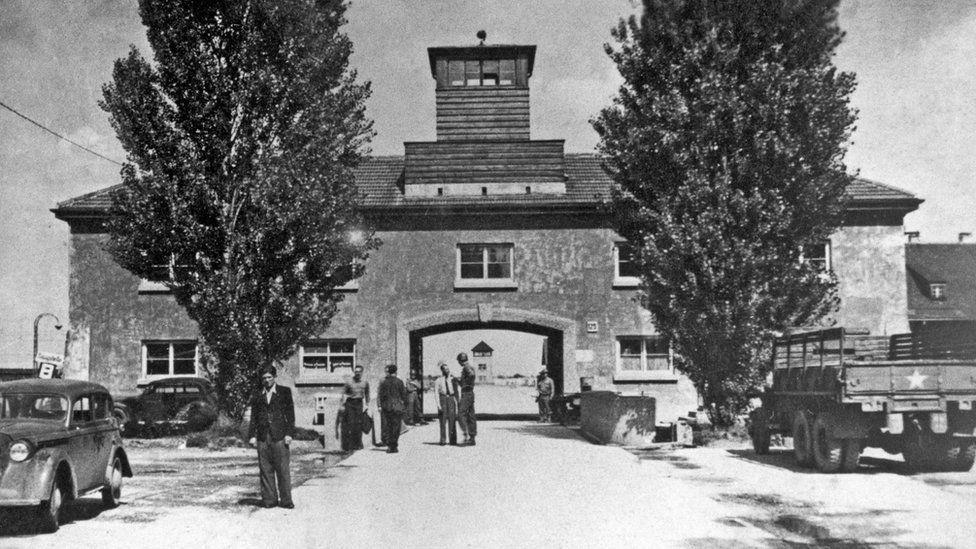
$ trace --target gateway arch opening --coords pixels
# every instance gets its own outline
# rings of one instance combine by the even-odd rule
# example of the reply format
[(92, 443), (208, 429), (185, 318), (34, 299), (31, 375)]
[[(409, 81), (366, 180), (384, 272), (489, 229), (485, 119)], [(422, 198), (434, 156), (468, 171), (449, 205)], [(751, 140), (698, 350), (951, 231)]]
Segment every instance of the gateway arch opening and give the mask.
[(446, 362), (455, 376), (460, 376), (460, 367), (456, 359), (457, 353), (466, 353), (475, 372), (475, 407), (478, 417), (486, 418), (497, 417), (533, 419), (538, 417), (536, 380), (541, 370), (546, 369), (553, 381), (557, 395), (563, 391), (563, 335), (560, 330), (521, 322), (494, 321), (490, 322), (455, 322), (410, 331), (410, 374), (419, 374), (424, 386), (423, 411), (428, 416), (436, 414), (434, 381), (440, 374), (438, 363), (441, 359)]

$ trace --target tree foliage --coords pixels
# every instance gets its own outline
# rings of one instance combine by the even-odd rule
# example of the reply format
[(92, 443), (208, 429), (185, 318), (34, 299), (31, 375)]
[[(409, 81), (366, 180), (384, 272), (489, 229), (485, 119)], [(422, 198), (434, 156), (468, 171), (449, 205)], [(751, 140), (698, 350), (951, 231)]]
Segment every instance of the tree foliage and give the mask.
[(779, 330), (816, 323), (838, 306), (834, 276), (803, 260), (802, 251), (825, 241), (841, 221), (849, 175), (843, 160), (857, 114), (848, 106), (855, 76), (837, 70), (830, 59), (843, 36), (836, 23), (838, 0), (645, 0), (642, 16), (623, 21), (612, 32), (617, 44), (605, 46), (624, 80), (613, 103), (594, 120), (606, 166), (617, 185), (612, 206), (617, 231), (633, 245), (642, 280), (641, 297), (661, 333), (671, 341), (679, 368), (692, 379), (717, 422), (729, 422), (755, 392), (765, 373), (762, 358), (769, 337)]
[(116, 193), (109, 225), (111, 254), (124, 267), (142, 278), (167, 284), (179, 303), (198, 324), (209, 354), (217, 360), (212, 372), (224, 411), (239, 419), (259, 369), (293, 355), (299, 342), (324, 330), (342, 298), (334, 289), (361, 275), (361, 261), (378, 243), (357, 215), (353, 172), (374, 133), (363, 106), (370, 90), (347, 65), (353, 44), (341, 31), (346, 5), (342, 0), (140, 0), (140, 14), (155, 58), (151, 63), (135, 49), (115, 62), (112, 81), (104, 85), (101, 107), (106, 110), (129, 159), (121, 171), (124, 192)]

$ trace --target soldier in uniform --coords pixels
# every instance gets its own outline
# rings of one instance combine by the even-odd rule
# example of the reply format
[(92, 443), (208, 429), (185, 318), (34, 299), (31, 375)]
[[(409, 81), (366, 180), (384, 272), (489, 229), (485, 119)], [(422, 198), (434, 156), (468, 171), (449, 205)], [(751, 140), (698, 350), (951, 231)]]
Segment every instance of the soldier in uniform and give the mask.
[(548, 376), (548, 372), (545, 369), (540, 372), (537, 383), (537, 387), (538, 393), (537, 400), (539, 411), (539, 422), (551, 422), (551, 401), (554, 391), (554, 385), (552, 379)]
[(474, 446), (477, 433), (477, 425), (475, 417), (474, 396), (474, 387), (476, 375), (474, 368), (470, 365), (467, 354), (462, 352), (457, 355), (457, 360), (461, 366), (460, 385), (459, 416), (459, 421), (464, 437), (464, 444)]

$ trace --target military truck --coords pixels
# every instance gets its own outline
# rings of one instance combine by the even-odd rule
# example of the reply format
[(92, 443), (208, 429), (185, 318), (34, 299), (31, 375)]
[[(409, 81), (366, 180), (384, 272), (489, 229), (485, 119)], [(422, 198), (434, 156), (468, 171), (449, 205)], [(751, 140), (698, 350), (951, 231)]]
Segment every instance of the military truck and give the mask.
[(875, 337), (864, 331), (835, 328), (786, 335), (775, 340), (772, 352), (771, 379), (761, 399), (763, 405), (750, 414), (749, 430), (756, 453), (768, 453), (772, 434), (792, 436), (796, 462), (826, 473), (856, 471), (859, 456), (865, 447), (879, 447), (891, 454), (901, 454), (912, 471), (966, 471), (972, 467), (976, 454), (976, 346), (973, 342), (909, 334)]

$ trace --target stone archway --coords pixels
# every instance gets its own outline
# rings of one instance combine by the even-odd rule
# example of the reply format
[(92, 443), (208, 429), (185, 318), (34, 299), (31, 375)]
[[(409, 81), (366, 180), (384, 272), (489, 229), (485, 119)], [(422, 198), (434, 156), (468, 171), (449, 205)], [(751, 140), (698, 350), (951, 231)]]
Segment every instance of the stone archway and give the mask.
[(494, 306), (490, 304), (479, 304), (475, 307), (435, 311), (399, 319), (396, 328), (396, 364), (415, 366), (418, 359), (416, 348), (421, 338), (453, 331), (484, 329), (498, 329), (542, 335), (547, 338), (550, 374), (553, 378), (558, 392), (574, 392), (579, 390), (579, 377), (575, 361), (577, 326), (574, 320), (538, 311)]

